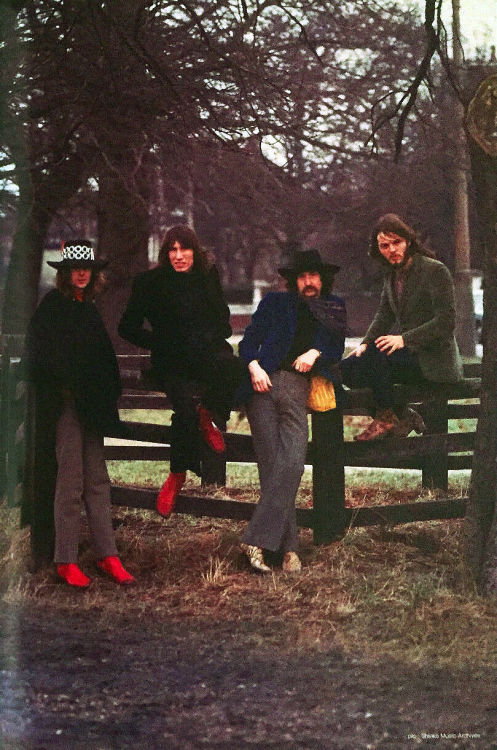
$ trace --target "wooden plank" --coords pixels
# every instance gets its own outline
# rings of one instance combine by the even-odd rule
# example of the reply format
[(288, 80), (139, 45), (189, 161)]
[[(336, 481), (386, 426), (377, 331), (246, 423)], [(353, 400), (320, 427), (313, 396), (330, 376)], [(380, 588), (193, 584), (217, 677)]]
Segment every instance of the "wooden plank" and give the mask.
[(395, 505), (372, 506), (360, 508), (347, 508), (346, 512), (350, 527), (384, 524), (399, 524), (430, 520), (441, 520), (463, 518), (466, 512), (467, 499), (450, 499)]
[[(381, 524), (400, 524), (428, 520), (439, 520), (461, 518), (465, 515), (467, 499), (454, 499), (450, 498), (436, 501), (384, 506), (369, 506), (361, 508), (345, 508), (344, 515), (346, 525), (350, 527), (367, 526)], [(180, 494), (177, 499), (174, 512), (198, 516), (248, 521), (256, 507), (254, 503), (236, 501), (232, 499), (193, 495)], [(111, 486), (112, 504), (154, 510), (158, 490)], [(297, 508), (297, 522), (300, 527), (312, 528), (314, 523), (314, 511), (311, 509)]]
[[(439, 449), (446, 441), (451, 452), (459, 452), (471, 449), (474, 442), (474, 433), (455, 433), (448, 436), (420, 436), (396, 440), (394, 445), (390, 439), (372, 443), (345, 442), (344, 450), (344, 464), (349, 467), (365, 467), (422, 469), (424, 455), (433, 449)], [(105, 450), (106, 459), (113, 460), (164, 460), (169, 457), (168, 441), (169, 437), (168, 427), (163, 425), (151, 425), (156, 429), (148, 430), (149, 425), (140, 431), (133, 430), (133, 439), (161, 444), (152, 446), (120, 445), (106, 445)], [(230, 462), (243, 463), (255, 463), (256, 459), (251, 436), (232, 433), (225, 433), (227, 448), (226, 460)], [(313, 443), (309, 443), (306, 461), (308, 465), (313, 463), (315, 449)], [(464, 462), (464, 469), (471, 465), (471, 454)], [(453, 461), (453, 468), (459, 468), (459, 461)], [(395, 444), (395, 451), (391, 450)]]
[(106, 445), (104, 448), (104, 456), (106, 460), (154, 461), (162, 461), (169, 460), (170, 456), (170, 447), (161, 445), (146, 446), (138, 445)]
[(107, 432), (106, 437), (112, 437), (145, 442), (159, 443), (164, 444), (169, 444), (170, 429), (170, 425), (162, 425), (149, 423), (133, 422), (124, 422), (126, 430), (126, 434), (122, 434), (119, 429)]
[(431, 399), (424, 404), (423, 417), (426, 427), (425, 438), (430, 439), (436, 438), (440, 440), (439, 446), (425, 452), (425, 458), (422, 471), (422, 487), (427, 488), (436, 488), (446, 490), (448, 486), (448, 440), (447, 436), (448, 428), (448, 418), (447, 399), (438, 396)]
[(463, 364), (464, 378), (470, 378), (481, 377), (481, 361), (476, 362), (466, 363)]
[(152, 393), (125, 393), (119, 398), (118, 405), (119, 409), (142, 409), (146, 410), (153, 409), (170, 409), (170, 403), (164, 394)]
[(346, 441), (345, 446), (345, 464), (349, 466), (348, 461), (353, 461), (353, 465), (360, 465), (359, 461), (363, 460), (368, 463), (364, 465), (374, 465), (374, 461), (382, 461), (389, 456), (395, 461), (406, 458), (418, 457), (440, 451), (446, 446), (447, 435), (443, 434), (430, 435), (416, 436), (405, 438), (387, 438), (376, 441)]
[[(105, 460), (156, 461), (168, 461), (170, 457), (170, 447), (166, 445), (158, 445), (146, 446), (130, 444), (132, 445), (106, 445), (104, 449)], [(346, 466), (353, 468), (368, 467), (421, 470), (423, 463), (423, 457), (397, 460), (386, 455), (383, 459), (379, 459), (370, 464), (360, 459), (348, 459)], [(463, 469), (471, 469), (472, 463), (472, 455), (466, 455), (448, 454), (448, 468), (452, 470)], [(245, 453), (235, 455), (227, 453), (227, 463), (255, 463), (255, 456), (252, 450), (249, 454)]]
[(448, 466), (449, 470), (453, 470), (472, 469), (473, 455), (465, 455), (449, 454), (448, 459)]
[(452, 403), (448, 403), (448, 415), (449, 419), (476, 419), (479, 417), (480, 407), (479, 403), (470, 404)]
[(313, 481), (314, 515), (313, 535), (315, 544), (329, 543), (339, 536), (343, 535), (344, 523), (345, 491), (344, 460), (343, 417), (340, 410), (335, 409), (328, 412), (312, 414), (313, 456)]
[[(146, 366), (150, 366), (150, 353), (128, 354), (118, 354), (117, 358), (120, 365), (129, 366), (130, 363)], [(476, 362), (464, 363), (463, 367), (465, 378), (479, 377), (481, 372), (481, 361), (474, 361)], [(18, 347), (20, 352), (22, 348), (23, 336), (12, 336), (4, 335), (2, 338), (2, 343), (4, 347), (6, 338), (22, 339), (20, 348)]]
[[(416, 403), (427, 402), (434, 399), (454, 400), (478, 397), (480, 388), (480, 378), (466, 378), (456, 383), (445, 384), (431, 383), (428, 386), (424, 385), (417, 387), (395, 384), (394, 389), (394, 400), (396, 406), (406, 403)], [(371, 389), (360, 389), (346, 390), (346, 404), (343, 412), (349, 413), (349, 409), (355, 410), (359, 408), (371, 408), (373, 405)]]

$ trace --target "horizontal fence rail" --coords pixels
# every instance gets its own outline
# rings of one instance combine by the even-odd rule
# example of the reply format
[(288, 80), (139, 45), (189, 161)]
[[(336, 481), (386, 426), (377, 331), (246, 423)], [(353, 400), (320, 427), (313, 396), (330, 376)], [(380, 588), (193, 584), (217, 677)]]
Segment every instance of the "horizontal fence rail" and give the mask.
[[(419, 521), (464, 517), (467, 499), (443, 499), (426, 502), (353, 508), (345, 507), (345, 467), (371, 467), (421, 470), (423, 486), (446, 490), (449, 469), (471, 469), (475, 432), (448, 433), (448, 420), (476, 420), (479, 412), (480, 365), (476, 363), (465, 367), (465, 379), (459, 383), (407, 389), (404, 385), (394, 387), (397, 404), (407, 400), (423, 415), (428, 430), (424, 435), (373, 442), (343, 441), (343, 415), (367, 415), (372, 407), (371, 392), (365, 389), (348, 391), (345, 409), (312, 415), (312, 439), (309, 443), (306, 462), (313, 467), (313, 508), (297, 508), (297, 519), (300, 526), (313, 528), (315, 543), (327, 543), (340, 536), (344, 528), (377, 524), (397, 524)], [(10, 505), (19, 502), (19, 487), (23, 485), (23, 469), (31, 463), (24, 453), (29, 424), (25, 424), (26, 406), (26, 390), (19, 382), (20, 339), (10, 346), (3, 340), (0, 398), (0, 458), (2, 473), (2, 492), (7, 495)], [(127, 434), (108, 434), (118, 441), (105, 444), (106, 460), (169, 461), (170, 425), (141, 422), (126, 422)], [(170, 406), (166, 395), (158, 390), (150, 373), (149, 355), (121, 355), (118, 357), (124, 391), (119, 403), (120, 409), (167, 410)], [(226, 433), (227, 452), (223, 457), (204, 450), (202, 485), (225, 485), (226, 462), (255, 463), (255, 456), (251, 435)], [(175, 512), (248, 521), (254, 509), (254, 504), (226, 498), (180, 494), (175, 507)], [(154, 509), (157, 490), (112, 486), (112, 501), (117, 505)], [(24, 482), (24, 491), (28, 491), (29, 482)]]

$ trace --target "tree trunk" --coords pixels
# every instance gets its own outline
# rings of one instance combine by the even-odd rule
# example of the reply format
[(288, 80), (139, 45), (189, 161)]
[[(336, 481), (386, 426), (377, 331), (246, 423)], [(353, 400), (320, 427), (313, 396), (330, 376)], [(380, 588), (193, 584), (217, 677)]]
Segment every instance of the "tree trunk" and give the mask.
[(485, 256), (483, 283), (483, 354), (480, 416), (477, 427), (474, 451), (473, 467), (470, 485), (468, 509), (465, 525), (467, 560), (482, 591), (497, 593), (497, 549), (495, 513), (496, 509), (497, 485), (497, 317), (497, 157), (489, 155), (476, 143), (470, 141), (470, 147), (473, 179), (477, 193), (477, 204), (484, 238)]
[(37, 206), (23, 198), (20, 202), (17, 215), (17, 228), (14, 236), (12, 250), (6, 280), (2, 316), (2, 333), (7, 334), (24, 334), (28, 323), (38, 302), (38, 290), (44, 243), (50, 220)]
[(45, 239), (55, 213), (66, 204), (77, 191), (83, 178), (83, 163), (77, 154), (64, 160), (50, 173), (35, 173), (25, 166), (27, 162), (25, 143), (17, 142), (17, 150), (12, 149), (16, 163), (16, 171), (20, 196), (17, 217), (17, 225), (7, 275), (2, 316), (2, 333), (23, 334), (37, 304), (39, 284)]
[[(475, 355), (476, 331), (472, 290), (472, 280), (470, 256), (470, 243), (468, 209), (468, 186), (467, 182), (468, 150), (463, 126), (464, 116), (464, 107), (460, 101), (454, 100), (454, 123), (455, 157), (453, 180), (454, 214), (455, 289), (456, 305), (456, 337), (461, 353), (465, 356), (471, 357)], [(456, 80), (460, 80), (463, 61), (463, 52), (460, 39), (460, 0), (452, 0), (453, 18), (453, 50), (454, 72)]]
[(116, 350), (120, 352), (129, 351), (129, 347), (119, 336), (117, 332), (118, 323), (129, 297), (132, 281), (136, 274), (148, 269), (148, 254), (149, 220), (147, 184), (145, 176), (142, 181), (143, 186), (141, 194), (137, 192), (135, 183), (134, 190), (128, 189), (121, 175), (113, 168), (101, 173), (99, 180), (98, 233), (98, 254), (111, 260), (106, 270), (109, 286), (98, 303), (108, 331)]

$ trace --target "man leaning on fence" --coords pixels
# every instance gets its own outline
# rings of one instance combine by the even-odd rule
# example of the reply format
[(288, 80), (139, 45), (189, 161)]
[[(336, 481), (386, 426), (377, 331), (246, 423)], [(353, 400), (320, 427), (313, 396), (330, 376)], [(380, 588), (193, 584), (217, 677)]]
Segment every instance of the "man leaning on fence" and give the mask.
[(463, 377), (462, 364), (454, 334), (455, 324), (455, 303), (453, 282), (449, 271), (445, 265), (435, 259), (433, 253), (421, 243), (414, 230), (395, 214), (386, 214), (379, 219), (372, 231), (370, 245), (370, 256), (379, 260), (387, 269), (379, 306), (362, 342), (341, 365), (344, 384), (351, 387), (368, 387), (372, 389), (376, 409), (373, 421), (355, 439), (365, 441), (391, 436), (406, 437), (412, 430), (424, 432), (424, 425), (421, 416), (404, 405), (394, 410), (393, 383), (419, 384), (427, 381), (440, 382), (454, 382)]
[(307, 404), (312, 376), (321, 375), (333, 383), (335, 379), (333, 368), (343, 354), (346, 324), (345, 306), (340, 298), (330, 293), (334, 275), (340, 268), (323, 262), (317, 249), (295, 253), (291, 266), (279, 269), (279, 273), (287, 280), (288, 292), (270, 292), (262, 300), (252, 318), (239, 347), (240, 356), (248, 364), (250, 379), (245, 385), (246, 404), (257, 460), (261, 490), (259, 503), (242, 538), (242, 549), (254, 569), (264, 573), (271, 572), (263, 557), (263, 550), (283, 553), (283, 569), (287, 572), (300, 572), (301, 564), (297, 554), (298, 544), (295, 501), (304, 467), (308, 438)]

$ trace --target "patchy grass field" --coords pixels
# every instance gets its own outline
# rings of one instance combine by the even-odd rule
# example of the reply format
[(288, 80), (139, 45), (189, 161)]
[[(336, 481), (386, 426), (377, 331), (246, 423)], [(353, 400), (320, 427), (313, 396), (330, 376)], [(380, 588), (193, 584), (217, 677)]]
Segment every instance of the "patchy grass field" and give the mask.
[[(495, 743), (495, 703), (494, 686), (497, 644), (497, 602), (480, 597), (466, 574), (463, 559), (463, 521), (447, 521), (350, 530), (341, 541), (325, 547), (314, 547), (310, 530), (301, 531), (302, 575), (294, 577), (283, 573), (277, 555), (270, 559), (274, 574), (264, 577), (253, 575), (238, 547), (244, 523), (176, 515), (165, 521), (152, 511), (114, 508), (117, 544), (123, 561), (137, 579), (137, 586), (122, 589), (98, 573), (82, 520), (80, 565), (94, 580), (86, 592), (75, 592), (57, 581), (53, 567), (33, 573), (29, 571), (29, 531), (19, 529), (19, 510), (0, 505), (0, 590), (4, 634), (0, 688), (4, 693), (0, 719), (0, 744), (8, 750), (24, 747), (113, 747), (122, 740), (135, 747), (243, 747), (371, 748), (427, 747), (424, 736), (434, 735), (441, 750), (493, 747)], [(347, 503), (350, 507), (424, 500), (432, 494), (420, 491), (420, 472), (347, 469)], [(158, 488), (169, 470), (167, 462), (108, 462), (113, 482)], [(227, 486), (215, 492), (245, 502), (257, 502), (258, 484), (256, 467), (229, 464)], [(449, 495), (467, 495), (468, 472), (451, 472)], [(299, 506), (312, 506), (312, 475), (307, 468), (297, 500)], [(189, 477), (185, 490), (204, 492), (198, 479)], [(351, 420), (348, 431), (361, 425)]]
[[(301, 531), (302, 576), (292, 577), (282, 573), (277, 556), (273, 557), (274, 573), (264, 579), (251, 573), (237, 546), (243, 523), (175, 515), (166, 521), (149, 511), (115, 509), (116, 534), (121, 556), (138, 581), (137, 587), (124, 591), (96, 574), (90, 589), (79, 596), (58, 583), (51, 568), (33, 574), (28, 572), (29, 543), (27, 530), (15, 530), (17, 512), (4, 507), (0, 577), (4, 600), (9, 603), (40, 603), (64, 610), (76, 609), (100, 614), (103, 621), (122, 615), (164, 623), (191, 618), (223, 623), (245, 620), (286, 623), (284, 645), (278, 630), (278, 646), (322, 649), (335, 645), (351, 655), (358, 651), (372, 658), (397, 658), (407, 663), (457, 667), (495, 665), (497, 645), (496, 603), (479, 597), (465, 573), (462, 556), (462, 521), (432, 522), (399, 527), (350, 530), (342, 541), (326, 547), (314, 547), (310, 531)], [(417, 496), (416, 490), (402, 491), (385, 487), (374, 496), (372, 489), (360, 486), (349, 490), (349, 504), (414, 501)], [(94, 576), (94, 558), (83, 531), (80, 558), (82, 568)], [(228, 489), (226, 493), (241, 500), (255, 500), (253, 489), (249, 486), (241, 490)], [(309, 504), (310, 490), (303, 488), (298, 502)]]
[[(164, 623), (189, 618), (227, 622), (248, 619), (269, 623), (284, 620), (287, 647), (329, 648), (333, 643), (352, 655), (358, 650), (375, 658), (390, 657), (413, 663), (457, 666), (496, 665), (496, 603), (479, 597), (467, 577), (462, 558), (462, 521), (430, 522), (391, 528), (350, 529), (341, 542), (325, 547), (313, 547), (311, 531), (301, 531), (302, 576), (294, 578), (282, 574), (278, 558), (273, 556), (274, 574), (264, 579), (252, 574), (237, 546), (243, 523), (175, 515), (165, 521), (152, 512), (115, 508), (116, 537), (122, 558), (139, 581), (135, 588), (124, 591), (97, 575), (90, 589), (75, 600), (70, 590), (58, 584), (52, 568), (32, 574), (28, 571), (29, 545), (27, 530), (18, 531), (18, 511), (0, 505), (2, 520), (0, 536), (0, 583), (4, 599), (10, 603), (37, 602), (68, 610), (75, 608), (101, 613), (102, 620), (123, 614)], [(422, 500), (433, 496), (420, 490), (420, 471), (347, 469), (347, 505), (351, 507)], [(168, 462), (108, 462), (114, 483), (159, 488), (168, 472)], [(249, 502), (257, 502), (258, 484), (256, 467), (229, 463), (227, 485), (217, 494)], [(460, 496), (467, 494), (468, 472), (452, 472), (449, 495)], [(312, 506), (312, 477), (309, 467), (304, 475), (297, 501), (303, 507)], [(82, 526), (81, 566), (93, 576), (95, 572), (93, 554), (90, 549)], [(362, 426), (364, 419), (347, 417), (346, 429), (351, 434)], [(199, 479), (189, 477), (184, 491), (202, 492)], [(233, 418), (229, 429), (247, 432), (246, 421)], [(148, 421), (164, 421), (164, 412), (148, 412)], [(123, 417), (138, 421), (144, 414), (128, 410)], [(464, 425), (454, 424), (452, 429), (464, 429)]]

